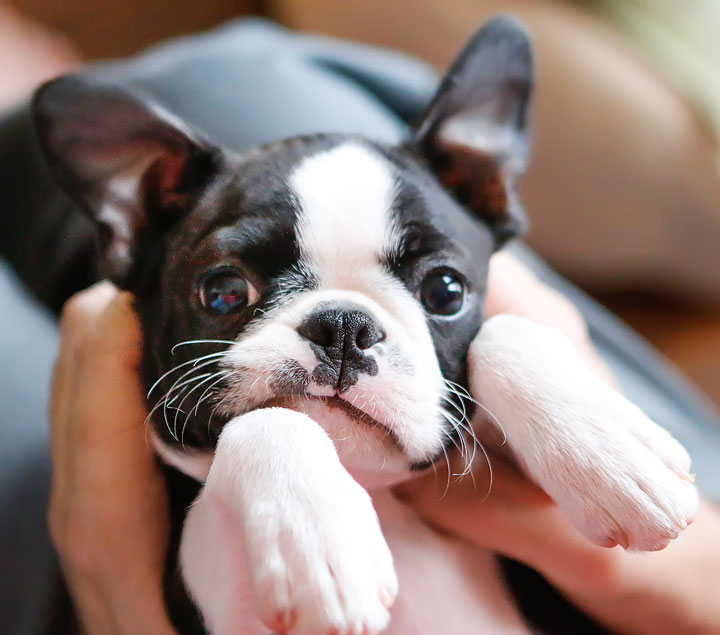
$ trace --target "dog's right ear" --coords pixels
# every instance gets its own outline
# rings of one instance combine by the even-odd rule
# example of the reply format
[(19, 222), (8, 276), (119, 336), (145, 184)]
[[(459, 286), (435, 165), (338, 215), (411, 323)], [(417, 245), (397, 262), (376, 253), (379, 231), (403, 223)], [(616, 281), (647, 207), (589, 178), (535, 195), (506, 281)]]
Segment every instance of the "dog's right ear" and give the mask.
[(49, 168), (66, 193), (94, 218), (98, 226), (102, 273), (121, 287), (126, 287), (132, 277), (139, 248), (157, 238), (173, 223), (190, 209), (203, 189), (217, 173), (221, 162), (221, 152), (195, 136), (170, 114), (148, 100), (123, 88), (76, 76), (65, 76), (45, 84), (36, 92), (32, 106), (38, 139)]

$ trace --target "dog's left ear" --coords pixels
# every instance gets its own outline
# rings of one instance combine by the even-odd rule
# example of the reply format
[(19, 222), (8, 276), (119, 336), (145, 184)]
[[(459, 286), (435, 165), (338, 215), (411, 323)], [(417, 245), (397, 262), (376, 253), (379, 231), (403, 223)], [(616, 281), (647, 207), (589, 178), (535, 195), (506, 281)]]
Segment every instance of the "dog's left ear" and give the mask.
[(514, 19), (506, 16), (499, 16), (486, 23), (475, 35), (451, 67), (410, 141), (411, 146), (425, 157), (439, 180), (462, 203), (488, 224), (494, 234), (498, 247), (525, 229), (525, 215), (513, 189), (515, 178), (525, 170), (528, 152), (528, 110), (533, 81), (533, 60), (531, 43), (524, 27)]

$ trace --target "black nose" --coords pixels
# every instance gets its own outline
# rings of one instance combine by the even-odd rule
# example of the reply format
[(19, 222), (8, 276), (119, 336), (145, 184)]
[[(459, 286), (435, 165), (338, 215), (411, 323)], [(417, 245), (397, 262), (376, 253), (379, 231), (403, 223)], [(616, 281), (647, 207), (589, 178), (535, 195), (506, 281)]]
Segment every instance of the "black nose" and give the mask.
[(385, 339), (385, 334), (371, 315), (364, 311), (355, 309), (325, 308), (316, 310), (308, 316), (298, 328), (299, 334), (323, 349), (331, 360), (351, 359), (364, 356), (362, 352)]
[(317, 309), (310, 314), (297, 329), (300, 335), (309, 341), (319, 362), (311, 375), (312, 380), (321, 385), (333, 387), (341, 393), (346, 391), (357, 382), (361, 374), (375, 375), (379, 372), (375, 357), (364, 352), (375, 344), (385, 339), (386, 335), (371, 315), (364, 311), (346, 307), (342, 308), (326, 308)]

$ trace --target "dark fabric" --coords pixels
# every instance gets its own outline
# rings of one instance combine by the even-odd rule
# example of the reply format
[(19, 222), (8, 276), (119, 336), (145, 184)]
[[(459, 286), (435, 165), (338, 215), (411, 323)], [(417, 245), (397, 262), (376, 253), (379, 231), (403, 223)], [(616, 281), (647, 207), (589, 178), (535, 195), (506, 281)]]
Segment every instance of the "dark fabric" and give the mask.
[[(166, 43), (130, 60), (96, 66), (86, 70), (146, 92), (218, 143), (237, 151), (297, 134), (320, 132), (353, 132), (390, 142), (401, 138), (429, 101), (438, 79), (424, 64), (399, 54), (318, 37), (293, 34), (264, 21), (248, 20), (232, 23), (211, 33)], [(4, 364), (0, 395), (0, 632), (21, 635), (62, 632), (61, 618), (57, 616), (58, 574), (44, 529), (44, 510), (47, 498), (46, 414), (47, 384), (57, 338), (51, 319), (11, 281), (10, 273), (0, 270), (0, 350)], [(37, 153), (26, 105), (0, 120), (0, 252), (34, 296), (55, 312), (68, 296), (95, 280), (92, 233), (89, 223), (51, 183)], [(628, 396), (685, 443), (693, 455), (700, 487), (720, 500), (720, 424), (716, 411), (645, 343), (595, 303), (551, 271), (521, 245), (511, 247), (550, 284), (570, 296), (587, 318), (595, 343), (619, 377)]]
[(8, 269), (0, 261), (0, 397), (0, 633), (14, 635), (41, 633), (60, 633), (71, 624), (69, 606), (60, 581), (60, 574), (46, 530), (45, 519), (48, 496), (49, 469), (46, 416), (51, 368), (57, 347), (57, 332), (52, 316), (25, 292)]

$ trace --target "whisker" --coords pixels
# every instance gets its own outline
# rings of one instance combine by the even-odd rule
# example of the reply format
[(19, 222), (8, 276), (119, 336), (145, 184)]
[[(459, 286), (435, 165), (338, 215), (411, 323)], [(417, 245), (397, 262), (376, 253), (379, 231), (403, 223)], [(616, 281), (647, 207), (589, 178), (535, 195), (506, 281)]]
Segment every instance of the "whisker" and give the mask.
[(447, 494), (451, 483), (451, 466), (449, 456), (443, 444), (442, 449), (445, 459), (447, 467), (447, 475), (448, 473), (445, 489), (441, 497), (441, 501)]
[(196, 340), (189, 340), (177, 343), (171, 349), (171, 354), (174, 354), (175, 350), (180, 347), (183, 346), (201, 344), (214, 344), (212, 343), (222, 344), (233, 345), (237, 343), (236, 341), (213, 339), (198, 339)]
[[(143, 425), (148, 426), (155, 411), (161, 406), (166, 405), (168, 395), (166, 395), (160, 399), (150, 411), (146, 417)], [(179, 394), (172, 398), (171, 403), (181, 396)], [(168, 422), (167, 426), (170, 433), (174, 437), (173, 433)]]
[[(218, 371), (218, 372), (210, 374), (206, 378), (199, 381), (186, 393), (178, 406), (174, 421), (174, 429), (177, 430), (177, 421), (182, 405), (188, 397), (200, 387), (213, 379), (217, 378), (221, 373), (225, 373), (227, 371)], [(189, 416), (189, 412), (185, 418), (181, 432), (180, 441), (184, 450), (184, 434), (187, 424)], [(190, 412), (192, 412), (191, 408)]]
[(185, 385), (183, 381), (186, 377), (190, 376), (195, 372), (202, 370), (202, 369), (217, 363), (217, 359), (210, 359), (203, 362), (194, 366), (187, 370), (175, 380), (168, 391), (169, 393), (177, 386), (182, 384)]
[[(177, 439), (173, 431), (170, 427), (167, 417), (167, 408), (183, 394), (189, 384), (190, 384), (197, 379), (197, 377), (193, 377), (181, 383), (175, 382), (171, 387), (156, 403), (155, 405), (148, 414), (145, 420), (145, 426), (150, 421), (153, 414), (160, 406), (163, 406), (165, 422), (169, 432), (170, 432), (177, 441)], [(179, 393), (173, 396), (173, 392), (177, 392)]]
[(476, 438), (471, 434), (474, 442), (472, 455), (471, 456), (467, 450), (467, 442), (464, 437), (463, 431), (468, 430), (464, 426), (462, 422), (458, 420), (447, 411), (441, 407), (439, 407), (439, 411), (451, 425), (457, 434), (459, 440), (462, 445), (462, 449), (460, 449), (461, 456), (465, 459), (465, 469), (459, 474), (452, 474), (457, 477), (461, 478), (469, 473), (472, 475), (471, 467), (475, 456), (475, 447)]
[[(167, 394), (169, 396), (173, 391), (180, 390), (180, 393), (175, 397), (182, 397), (183, 401), (187, 393), (186, 392), (187, 388), (195, 382), (203, 379), (212, 374), (210, 373), (204, 373), (204, 374), (193, 376), (189, 378), (180, 384), (174, 384), (169, 390)], [(178, 440), (176, 423), (177, 421), (177, 416), (180, 411), (182, 401), (174, 408), (176, 412), (175, 420), (172, 431), (170, 428), (170, 424), (168, 418), (168, 406), (177, 399), (173, 398), (172, 402), (165, 402), (163, 409), (163, 414), (166, 425), (176, 441)]]
[[(461, 422), (459, 424), (462, 429), (470, 434), (474, 440), (474, 446), (479, 447), (485, 459), (489, 472), (489, 482), (487, 491), (482, 501), (483, 502), (488, 498), (491, 492), (493, 484), (494, 475), (491, 462), (489, 455), (484, 446), (477, 438), (470, 426)], [(470, 474), (473, 476), (473, 483), (475, 483), (474, 474), (471, 470)]]
[(496, 425), (503, 435), (503, 441), (500, 446), (507, 444), (507, 435), (499, 419), (483, 404), (474, 399), (467, 389), (461, 385), (444, 378), (442, 378), (449, 392), (456, 395), (462, 399), (466, 399), (474, 404), (487, 414), (491, 421)]
[(206, 398), (210, 396), (210, 393), (214, 387), (228, 377), (235, 373), (231, 370), (229, 371), (222, 371), (222, 376), (211, 384), (201, 395), (193, 409), (191, 409), (188, 416), (193, 416), (193, 412), (197, 414), (199, 407), (203, 402)]
[(465, 408), (460, 406), (457, 402), (446, 395), (441, 395), (441, 399), (442, 399), (455, 408), (455, 409), (460, 415), (462, 419), (467, 419), (467, 412)]
[(192, 359), (177, 365), (172, 368), (155, 381), (149, 390), (146, 396), (149, 397), (157, 386), (169, 375), (183, 367), (192, 364), (195, 366), (200, 362), (213, 358), (217, 358), (227, 355), (226, 351), (213, 353), (200, 357)]
[[(464, 456), (464, 448), (462, 445), (462, 441), (458, 442), (458, 439), (451, 434), (443, 428), (443, 433), (453, 444), (460, 453)], [(440, 408), (440, 412), (453, 427), (454, 429), (454, 425), (448, 414), (444, 409)]]

